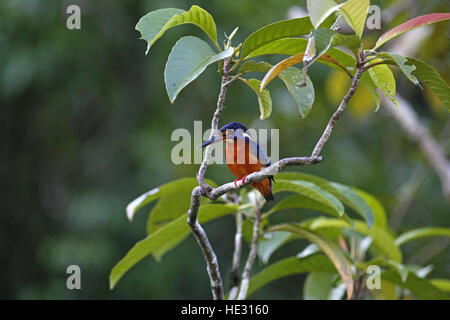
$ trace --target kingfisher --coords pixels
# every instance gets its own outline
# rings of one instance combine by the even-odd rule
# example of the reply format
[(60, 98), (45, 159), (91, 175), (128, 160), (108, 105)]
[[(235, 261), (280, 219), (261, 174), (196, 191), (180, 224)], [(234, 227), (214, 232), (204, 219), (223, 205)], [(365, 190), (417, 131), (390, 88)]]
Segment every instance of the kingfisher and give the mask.
[[(211, 144), (223, 141), (225, 148), (225, 157), (227, 166), (230, 170), (237, 178), (234, 182), (236, 189), (238, 180), (243, 183), (248, 175), (271, 165), (271, 164), (265, 152), (258, 143), (252, 140), (250, 136), (246, 133), (247, 127), (238, 122), (231, 122), (220, 128), (220, 133), (201, 144), (203, 148)], [(267, 178), (250, 184), (260, 192), (267, 202), (274, 200), (272, 189), (273, 175)]]

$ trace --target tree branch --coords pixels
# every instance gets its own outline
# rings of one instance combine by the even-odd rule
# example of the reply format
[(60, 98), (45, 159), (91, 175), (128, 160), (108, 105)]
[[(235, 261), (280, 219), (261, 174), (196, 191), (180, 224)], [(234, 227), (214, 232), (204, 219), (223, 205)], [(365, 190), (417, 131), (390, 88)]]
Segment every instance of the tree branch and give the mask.
[[(209, 145), (206, 149), (203, 161), (197, 173), (197, 180), (200, 186), (193, 189), (191, 200), (191, 205), (188, 215), (188, 223), (202, 250), (207, 265), (207, 269), (211, 284), (214, 299), (223, 299), (224, 296), (222, 280), (219, 269), (217, 258), (204, 230), (198, 222), (197, 217), (202, 195), (214, 201), (224, 194), (274, 175), (288, 166), (295, 166), (312, 165), (323, 161), (323, 157), (320, 156), (320, 152), (329, 138), (334, 127), (338, 119), (345, 109), (346, 105), (354, 94), (359, 83), (363, 68), (360, 62), (362, 60), (359, 55), (357, 58), (357, 70), (352, 80), (352, 84), (347, 93), (344, 97), (339, 107), (331, 118), (321, 137), (317, 143), (310, 157), (299, 157), (285, 158), (258, 172), (254, 172), (246, 177), (237, 184), (230, 182), (216, 188), (209, 186), (204, 179), (209, 162), (211, 158), (211, 149)], [(261, 219), (258, 207), (255, 219), (253, 234), (252, 245), (243, 274), (238, 299), (245, 299), (248, 289), (250, 272), (256, 255), (256, 250), (259, 230), (259, 226)], [(222, 81), (217, 103), (217, 107), (212, 120), (210, 138), (218, 132), (218, 124), (223, 111), (227, 88), (231, 82), (229, 78), (229, 67), (230, 59), (225, 59), (223, 67)]]
[(236, 212), (236, 229), (234, 249), (233, 256), (232, 264), (232, 268), (230, 274), (230, 291), (228, 299), (231, 300), (235, 300), (238, 292), (240, 280), (239, 274), (239, 269), (241, 253), (242, 243), (242, 228), (243, 218), (241, 212)]
[(224, 291), (217, 258), (213, 249), (204, 230), (199, 223), (197, 217), (201, 201), (202, 190), (200, 186), (193, 189), (191, 199), (191, 205), (188, 214), (188, 223), (194, 235), (202, 250), (207, 266), (207, 270), (210, 280), (214, 300), (223, 300), (224, 296)]
[(261, 220), (259, 205), (258, 202), (255, 208), (255, 214), (253, 228), (252, 240), (248, 257), (242, 275), (242, 279), (239, 294), (237, 300), (245, 300), (248, 290), (250, 278), (250, 274), (254, 261), (256, 257), (258, 240), (259, 234), (259, 228)]
[(450, 163), (446, 158), (446, 156), (441, 148), (428, 131), (421, 123), (409, 103), (399, 95), (397, 93), (397, 99), (399, 103), (398, 107), (392, 104), (392, 102), (384, 96), (381, 97), (381, 101), (384, 106), (399, 123), (401, 127), (405, 130), (411, 140), (416, 142), (431, 166), (440, 178), (443, 192), (448, 201), (450, 198)]
[(312, 153), (311, 157), (318, 157), (322, 149), (329, 138), (334, 127), (337, 121), (340, 117), (344, 110), (347, 104), (356, 91), (358, 85), (362, 74), (364, 70), (362, 66), (358, 63), (357, 70), (353, 78), (351, 86), (341, 102), (340, 105), (331, 118), (326, 128), (321, 137), (317, 143)]
[[(220, 90), (217, 103), (217, 107), (212, 119), (211, 126), (211, 131), (209, 139), (211, 139), (218, 131), (218, 126), (219, 120), (223, 112), (227, 89), (231, 81), (229, 81), (229, 68), (230, 58), (224, 60), (223, 68), (223, 72)], [(205, 155), (202, 163), (198, 171), (197, 176), (197, 180), (199, 184), (202, 188), (203, 194), (208, 194), (213, 188), (207, 184), (204, 179), (205, 174), (211, 158), (211, 146), (207, 146), (205, 151)]]

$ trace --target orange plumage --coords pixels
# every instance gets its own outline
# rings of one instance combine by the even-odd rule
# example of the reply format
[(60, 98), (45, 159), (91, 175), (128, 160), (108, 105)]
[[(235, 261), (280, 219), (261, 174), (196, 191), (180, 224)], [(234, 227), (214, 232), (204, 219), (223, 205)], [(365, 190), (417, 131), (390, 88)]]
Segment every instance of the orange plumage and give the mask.
[[(247, 128), (242, 124), (238, 122), (232, 122), (220, 128), (220, 134), (213, 136), (209, 140), (202, 143), (201, 147), (205, 147), (213, 143), (218, 143), (223, 141), (225, 146), (225, 157), (227, 165), (232, 172), (239, 180), (243, 179), (248, 175), (254, 172), (259, 171), (265, 167), (270, 166), (270, 162), (264, 150), (260, 147), (258, 143), (252, 140), (248, 134), (246, 134)], [(267, 178), (251, 184), (251, 185), (260, 192), (267, 201), (275, 200), (272, 193), (272, 181), (274, 181), (272, 176)], [(237, 179), (234, 184), (236, 186)]]
[[(238, 143), (237, 138), (232, 141), (225, 142), (225, 153), (227, 166), (234, 175), (239, 179), (240, 179), (252, 173), (260, 170), (266, 167), (266, 165), (262, 163), (258, 157), (251, 152), (248, 142), (242, 143)], [(259, 191), (268, 202), (274, 200), (272, 192), (272, 181), (268, 178), (251, 184), (251, 186)], [(238, 154), (243, 154), (245, 154), (245, 158), (238, 162)]]

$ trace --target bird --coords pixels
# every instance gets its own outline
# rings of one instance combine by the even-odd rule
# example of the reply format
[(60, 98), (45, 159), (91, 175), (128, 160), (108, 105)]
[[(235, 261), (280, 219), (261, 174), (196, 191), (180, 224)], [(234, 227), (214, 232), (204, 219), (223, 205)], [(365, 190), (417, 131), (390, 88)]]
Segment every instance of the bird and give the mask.
[[(249, 136), (246, 132), (248, 130), (246, 126), (238, 122), (231, 122), (219, 129), (220, 133), (214, 136), (210, 139), (202, 143), (201, 146), (203, 148), (211, 144), (223, 141), (225, 148), (225, 155), (226, 163), (231, 172), (238, 178), (233, 183), (237, 189), (236, 183), (240, 180), (243, 184), (245, 179), (249, 174), (270, 166), (271, 164), (263, 148)], [(274, 182), (273, 176), (271, 176), (257, 182), (251, 183), (251, 186), (260, 192), (266, 201), (273, 201), (274, 197), (272, 191), (272, 182)]]

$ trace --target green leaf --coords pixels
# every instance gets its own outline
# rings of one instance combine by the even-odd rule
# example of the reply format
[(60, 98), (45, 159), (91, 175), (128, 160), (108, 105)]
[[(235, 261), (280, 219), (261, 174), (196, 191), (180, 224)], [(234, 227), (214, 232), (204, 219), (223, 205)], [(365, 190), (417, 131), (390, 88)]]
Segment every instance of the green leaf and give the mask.
[[(126, 209), (130, 222), (139, 209), (156, 200), (158, 200), (157, 204), (151, 210), (148, 218), (147, 227), (147, 234), (151, 234), (159, 228), (177, 218), (184, 213), (186, 213), (189, 208), (192, 189), (198, 185), (196, 178), (182, 178), (162, 185), (147, 192), (131, 202)], [(216, 186), (214, 182), (210, 180), (206, 180), (209, 185)], [(178, 201), (172, 201), (175, 197)]]
[(197, 78), (206, 68), (209, 65), (217, 61), (230, 57), (233, 53), (234, 48), (230, 48), (220, 53), (216, 54), (207, 43), (200, 39), (192, 36), (186, 36), (177, 41), (170, 54), (167, 61), (165, 71), (165, 82), (168, 95), (171, 103), (174, 102), (179, 92), (191, 82)]
[(294, 55), (305, 51), (308, 41), (307, 39), (301, 38), (283, 38), (268, 43), (251, 52), (247, 57), (247, 59), (256, 57), (264, 55), (283, 54), (290, 55)]
[(304, 273), (315, 271), (332, 273), (336, 271), (335, 268), (328, 258), (320, 254), (314, 254), (303, 258), (292, 257), (284, 259), (270, 265), (251, 278), (248, 291), (248, 296), (267, 284), (276, 280), (289, 276)]
[(308, 274), (308, 275), (304, 283), (303, 292), (303, 296), (304, 300), (329, 300), (331, 293), (335, 277), (335, 274), (330, 273), (316, 272), (312, 272)]
[(215, 44), (218, 48), (217, 41), (217, 35), (215, 22), (210, 14), (199, 6), (193, 5), (188, 12), (181, 9), (170, 8), (153, 11), (142, 17), (137, 24), (136, 28), (141, 34), (143, 39), (148, 42), (146, 53), (147, 54), (152, 45), (170, 28), (183, 24), (193, 24), (201, 28)]
[(415, 275), (410, 273), (406, 281), (403, 282), (397, 271), (384, 271), (381, 273), (381, 277), (383, 280), (387, 280), (407, 289), (419, 298), (427, 300), (430, 299), (448, 299), (449, 295), (436, 287), (428, 280), (420, 278)]
[(450, 280), (446, 279), (431, 279), (430, 281), (432, 285), (439, 289), (440, 290), (446, 292), (450, 292)]
[[(189, 210), (192, 190), (199, 185), (195, 178), (183, 178), (169, 183), (160, 187), (159, 198), (158, 202), (152, 209), (149, 214), (147, 222), (147, 235), (151, 234), (161, 227), (177, 218)], [(208, 179), (206, 182), (210, 185), (215, 187), (217, 185)], [(205, 203), (211, 202), (208, 199)], [(173, 200), (177, 198), (177, 202)]]
[[(113, 289), (117, 283), (127, 271), (144, 258), (150, 254), (157, 252), (159, 256), (171, 249), (184, 240), (190, 231), (187, 221), (187, 213), (186, 213), (158, 230), (135, 244), (125, 256), (113, 268), (110, 274), (110, 288)], [(211, 220), (236, 212), (239, 206), (228, 204), (208, 204), (200, 206), (198, 217), (200, 223), (204, 223)]]
[[(291, 180), (301, 180), (311, 182), (331, 194), (338, 199), (345, 205), (351, 208), (365, 218), (367, 223), (370, 225), (374, 224), (383, 228), (386, 228), (386, 218), (384, 210), (379, 202), (374, 198), (361, 190), (340, 184), (331, 182), (317, 176), (309, 174), (294, 172), (289, 172), (285, 171), (276, 175), (277, 181), (280, 179)], [(341, 190), (337, 187), (341, 185)]]
[[(391, 260), (397, 262), (402, 262), (402, 254), (399, 248), (395, 243), (395, 241), (391, 234), (386, 230), (376, 226), (375, 225), (370, 228), (364, 223), (361, 221), (354, 221), (356, 230), (357, 232), (372, 238), (373, 242), (372, 246), (378, 254)], [(303, 223), (304, 226), (312, 230), (318, 230), (325, 228), (347, 228), (351, 230), (353, 229), (349, 223), (341, 219), (332, 219), (321, 217), (312, 219)]]
[(267, 264), (272, 254), (279, 248), (288, 241), (291, 236), (290, 232), (277, 231), (279, 232), (274, 232), (264, 235), (270, 237), (269, 239), (265, 239), (259, 242), (258, 245), (257, 253), (259, 257), (264, 264)]
[[(363, 199), (370, 208), (372, 211), (375, 218), (374, 221), (374, 225), (381, 228), (386, 229), (387, 225), (387, 222), (386, 213), (380, 201), (373, 196), (362, 190), (356, 188), (352, 188), (353, 191), (356, 192), (359, 196), (363, 198)], [(344, 203), (345, 205), (345, 200)]]
[(242, 74), (250, 72), (263, 72), (265, 73), (269, 71), (272, 66), (272, 65), (268, 63), (263, 61), (261, 62), (257, 62), (253, 60), (248, 60), (241, 65), (239, 69), (238, 74)]
[(271, 228), (268, 230), (277, 231), (286, 231), (291, 232), (316, 244), (328, 257), (333, 263), (345, 284), (347, 289), (347, 297), (350, 298), (353, 292), (353, 280), (352, 275), (351, 266), (349, 262), (343, 252), (337, 244), (326, 238), (308, 229), (293, 225), (289, 225), (279, 225)]
[(269, 212), (275, 212), (280, 211), (286, 209), (292, 209), (296, 208), (301, 209), (309, 209), (328, 214), (335, 217), (339, 217), (339, 213), (332, 207), (310, 198), (302, 195), (294, 195), (285, 198), (278, 202)]
[(426, 63), (420, 60), (413, 58), (407, 58), (408, 62), (407, 63), (415, 66), (415, 70), (413, 71), (413, 75), (415, 76), (427, 86), (437, 95), (449, 112), (450, 110), (450, 89), (447, 83), (433, 67)]
[(343, 4), (340, 8), (340, 10), (347, 22), (357, 35), (361, 38), (363, 33), (366, 19), (370, 5), (370, 0), (349, 0)]
[(307, 10), (314, 28), (318, 28), (327, 18), (342, 6), (338, 4), (332, 0), (323, 0), (319, 1), (315, 0), (307, 0)]
[[(190, 203), (191, 192), (198, 183), (195, 178), (182, 178), (162, 185), (147, 192), (143, 194), (127, 205), (126, 211), (128, 219), (131, 221), (138, 210), (148, 204), (157, 199), (162, 198), (168, 197), (173, 199), (174, 194), (181, 195), (181, 203)], [(165, 220), (170, 217), (179, 217), (170, 215), (162, 217), (155, 221), (160, 221)], [(217, 185), (214, 182), (208, 179), (208, 184), (215, 186)], [(182, 195), (186, 194), (184, 198)], [(186, 209), (184, 212), (188, 211)], [(181, 205), (179, 206), (186, 207)]]
[(316, 29), (318, 30), (313, 30), (311, 34), (312, 38), (310, 42), (310, 53), (305, 53), (304, 62), (306, 64), (312, 64), (316, 60), (322, 55), (326, 53), (330, 48), (338, 46), (344, 46), (350, 49), (354, 52), (358, 50), (361, 44), (359, 37), (354, 35), (344, 35), (340, 34), (335, 31), (328, 29), (322, 28)]
[(441, 228), (425, 227), (427, 228), (414, 229), (404, 233), (397, 237), (395, 241), (396, 245), (400, 246), (404, 244), (409, 241), (415, 240), (426, 237), (432, 237), (441, 236), (450, 237), (450, 228)]
[(321, 203), (327, 206), (333, 210), (337, 216), (342, 217), (344, 214), (344, 208), (342, 204), (338, 199), (328, 192), (313, 183), (305, 181), (293, 181), (277, 179), (277, 182), (273, 186), (273, 192), (275, 193), (283, 191), (288, 191), (297, 193), (309, 198), (313, 200)]
[(368, 72), (364, 72), (361, 77), (360, 83), (369, 91), (371, 95), (374, 99), (376, 103), (376, 112), (379, 108), (380, 104), (380, 98), (379, 94), (377, 90), (377, 87), (373, 80)]
[(250, 79), (238, 78), (241, 80), (249, 86), (256, 94), (258, 98), (258, 100), (260, 111), (260, 119), (263, 120), (267, 118), (271, 115), (272, 109), (272, 101), (270, 96), (270, 92), (266, 89), (264, 89), (261, 93), (259, 89), (261, 81), (257, 79)]
[(383, 34), (377, 41), (375, 47), (372, 49), (375, 50), (382, 45), (388, 41), (408, 31), (427, 25), (438, 22), (443, 21), (450, 19), (450, 13), (432, 13), (428, 14), (414, 18), (406, 22), (399, 25)]
[(281, 21), (264, 26), (253, 33), (245, 40), (242, 49), (241, 60), (246, 59), (254, 51), (269, 43), (279, 39), (309, 34), (312, 29), (313, 28), (309, 17), (303, 17), (305, 18), (300, 18)]
[[(294, 67), (289, 67), (277, 75), (285, 84), (289, 92), (294, 99), (296, 103), (298, 110), (299, 114), (302, 118), (306, 117), (312, 108), (314, 102), (315, 94), (313, 84), (312, 82), (303, 71), (299, 69)], [(303, 83), (307, 83), (303, 86), (298, 85)], [(304, 81), (306, 76), (306, 82)]]
[(407, 58), (404, 57), (394, 53), (385, 52), (381, 52), (376, 55), (378, 57), (386, 59), (386, 60), (391, 62), (400, 68), (400, 69), (410, 81), (417, 85), (418, 85), (419, 82), (417, 78), (411, 73), (417, 68), (413, 65), (407, 65)]
[[(395, 79), (391, 71), (387, 65), (381, 64), (382, 65), (377, 65), (369, 69), (368, 70), (370, 76), (377, 87), (379, 89), (396, 105), (398, 106), (398, 102), (395, 97), (396, 91), (396, 84)], [(374, 59), (371, 63), (382, 61), (382, 59)]]
[(365, 219), (370, 228), (374, 223), (375, 217), (374, 213), (371, 208), (367, 203), (364, 198), (363, 198), (356, 192), (352, 188), (345, 185), (333, 182), (331, 185), (338, 190), (344, 199), (346, 204), (354, 210)]

